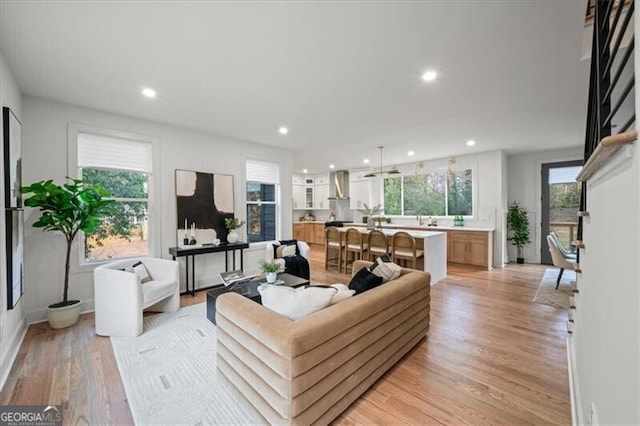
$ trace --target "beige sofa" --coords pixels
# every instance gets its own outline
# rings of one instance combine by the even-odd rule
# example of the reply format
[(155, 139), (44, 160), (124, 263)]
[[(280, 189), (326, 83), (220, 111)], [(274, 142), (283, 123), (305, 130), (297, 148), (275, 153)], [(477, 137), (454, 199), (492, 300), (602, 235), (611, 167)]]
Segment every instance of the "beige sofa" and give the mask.
[[(217, 299), (217, 368), (230, 383), (229, 388), (258, 419), (273, 424), (290, 424), (294, 425), (327, 424), (344, 411), (378, 379), (420, 341), (424, 338), (429, 328), (430, 298), (430, 274), (404, 268), (399, 278), (297, 320), (293, 321), (235, 293), (224, 294)], [(353, 271), (368, 266), (371, 262), (355, 261)]]

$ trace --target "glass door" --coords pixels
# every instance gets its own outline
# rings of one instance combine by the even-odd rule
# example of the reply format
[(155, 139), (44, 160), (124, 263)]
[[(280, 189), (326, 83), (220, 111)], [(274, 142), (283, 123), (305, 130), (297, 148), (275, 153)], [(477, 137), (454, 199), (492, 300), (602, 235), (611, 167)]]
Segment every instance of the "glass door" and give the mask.
[(574, 251), (578, 220), (577, 213), (579, 209), (581, 193), (581, 184), (575, 180), (582, 167), (583, 160), (570, 161), (542, 164), (542, 178), (541, 239), (540, 243), (541, 251), (541, 264), (552, 264), (546, 237), (550, 232), (554, 232), (558, 237), (562, 245), (569, 251)]

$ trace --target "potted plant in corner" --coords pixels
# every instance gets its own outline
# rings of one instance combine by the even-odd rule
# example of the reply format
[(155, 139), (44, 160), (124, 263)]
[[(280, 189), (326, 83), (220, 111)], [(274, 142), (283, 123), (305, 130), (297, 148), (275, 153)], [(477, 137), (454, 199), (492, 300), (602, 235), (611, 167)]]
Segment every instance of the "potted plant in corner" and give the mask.
[(272, 261), (268, 261), (261, 259), (259, 263), (260, 270), (264, 273), (267, 281), (267, 283), (271, 284), (275, 282), (277, 278), (277, 274), (281, 269), (281, 265), (274, 260)]
[(239, 219), (234, 217), (230, 218), (225, 218), (225, 225), (229, 231), (227, 238), (228, 243), (237, 243), (240, 239), (239, 233), (236, 230), (245, 224), (245, 221)]
[(56, 184), (51, 180), (37, 182), (21, 188), (21, 192), (29, 197), (24, 200), (25, 207), (39, 208), (41, 215), (32, 225), (36, 228), (41, 228), (45, 231), (57, 231), (62, 233), (66, 240), (66, 250), (63, 295), (62, 301), (48, 306), (48, 318), (51, 328), (63, 328), (71, 326), (78, 321), (82, 300), (68, 300), (70, 255), (72, 244), (77, 234), (81, 231), (87, 234), (94, 233), (101, 224), (101, 219), (109, 206), (117, 201), (103, 199), (110, 194), (105, 189), (98, 185), (91, 184), (78, 179), (67, 178), (67, 183), (61, 186)]
[(523, 249), (525, 245), (531, 243), (529, 231), (529, 222), (526, 209), (518, 205), (518, 203), (514, 201), (509, 208), (507, 215), (507, 227), (512, 233), (508, 240), (517, 247), (517, 264), (523, 264), (524, 262)]

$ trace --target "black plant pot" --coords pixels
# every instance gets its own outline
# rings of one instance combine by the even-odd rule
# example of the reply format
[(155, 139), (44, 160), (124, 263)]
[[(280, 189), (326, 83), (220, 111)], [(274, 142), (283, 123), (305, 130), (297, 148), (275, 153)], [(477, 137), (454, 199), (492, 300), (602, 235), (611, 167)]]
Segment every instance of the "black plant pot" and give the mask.
[(524, 258), (518, 257), (517, 260), (517, 264), (524, 264), (525, 262), (524, 263)]

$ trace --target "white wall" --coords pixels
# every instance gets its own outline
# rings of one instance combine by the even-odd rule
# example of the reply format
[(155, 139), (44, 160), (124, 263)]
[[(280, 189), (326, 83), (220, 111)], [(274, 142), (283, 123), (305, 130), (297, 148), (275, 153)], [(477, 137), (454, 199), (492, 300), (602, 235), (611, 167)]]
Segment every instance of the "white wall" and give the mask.
[[(522, 207), (526, 208), (529, 214), (531, 244), (525, 246), (524, 251), (525, 261), (529, 263), (540, 263), (540, 237), (541, 229), (540, 225), (541, 215), (541, 168), (543, 163), (583, 159), (583, 147), (578, 147), (564, 149), (539, 151), (511, 155), (507, 156), (508, 181), (507, 190), (508, 204), (517, 201)], [(516, 248), (509, 242), (507, 248), (508, 257), (511, 261), (515, 261), (516, 255)]]
[[(575, 328), (569, 343), (570, 368), (573, 372), (577, 421), (583, 424), (597, 424), (591, 421), (592, 406), (595, 410), (598, 424), (640, 424), (640, 142), (636, 141), (633, 147), (624, 149), (607, 167), (587, 182), (587, 209), (590, 215), (584, 219), (583, 239), (586, 248), (580, 252), (582, 273), (578, 278), (579, 295), (576, 303)], [(635, 85), (635, 112), (640, 111), (640, 87)], [(640, 56), (635, 54), (635, 79), (640, 78)], [(640, 15), (634, 14), (635, 34), (640, 33)]]
[[(4, 162), (0, 160), (0, 202), (2, 215), (0, 219), (0, 349), (0, 389), (3, 387), (26, 330), (26, 325), (24, 309), (26, 295), (22, 297), (15, 308), (7, 311), (6, 249), (4, 242), (6, 238), (6, 227), (4, 213)], [(1, 106), (10, 108), (23, 124), (21, 95), (14, 78), (4, 58), (0, 52), (0, 102)], [(4, 148), (4, 123), (2, 123), (2, 130), (0, 134)], [(34, 290), (27, 286), (25, 292), (31, 294)]]
[(618, 159), (624, 161), (589, 180), (587, 186), (587, 210), (591, 216), (584, 219), (583, 238), (586, 248), (579, 253), (582, 272), (577, 279), (579, 291), (576, 313), (574, 334), (570, 341), (578, 399), (578, 409), (584, 423), (588, 425), (592, 403), (595, 407), (599, 424), (640, 424), (640, 191), (640, 147), (636, 145), (628, 151), (629, 157), (625, 159), (624, 152)]
[[(502, 243), (505, 238), (503, 228), (505, 206), (503, 201), (505, 189), (503, 184), (504, 156), (502, 151), (492, 151), (473, 154), (456, 156), (456, 162), (453, 166), (454, 171), (470, 168), (474, 171), (475, 190), (473, 194), (474, 198), (474, 218), (465, 220), (465, 225), (471, 227), (494, 228), (494, 246), (493, 267), (503, 267)], [(423, 170), (447, 170), (449, 157), (425, 161)], [(380, 179), (373, 177), (371, 200), (373, 205), (381, 202), (381, 190)], [(404, 173), (410, 174), (415, 172), (416, 162), (398, 165), (398, 169)], [(401, 224), (416, 224), (416, 217), (410, 217), (400, 218), (395, 216), (391, 222)], [(453, 226), (453, 218), (447, 219), (438, 219), (438, 224), (444, 226)], [(361, 219), (361, 213), (356, 213), (356, 220)]]
[[(193, 170), (234, 175), (236, 217), (245, 218), (244, 159), (251, 158), (280, 163), (282, 180), (280, 207), (282, 211), (281, 237), (290, 238), (292, 227), (291, 182), (292, 152), (267, 146), (131, 118), (67, 104), (28, 97), (23, 98), (23, 179), (26, 184), (45, 179), (63, 180), (67, 173), (67, 125), (72, 123), (154, 137), (160, 140), (160, 178), (153, 177), (160, 186), (159, 215), (152, 218), (160, 221), (160, 251), (156, 256), (170, 258), (168, 247), (176, 245), (176, 226), (175, 169)], [(25, 213), (25, 282), (29, 290), (25, 308), (30, 322), (45, 319), (45, 307), (60, 300), (62, 291), (64, 241), (62, 236), (32, 228), (37, 212), (28, 209)], [(196, 256), (196, 287), (204, 287), (219, 281), (217, 273), (224, 269), (224, 253)], [(84, 309), (93, 309), (93, 283), (91, 270), (75, 267), (70, 277), (70, 297), (84, 299), (87, 303)], [(258, 269), (256, 263), (265, 249), (258, 244), (245, 258), (245, 271), (250, 272)], [(184, 258), (181, 258), (182, 278), (184, 282)]]

